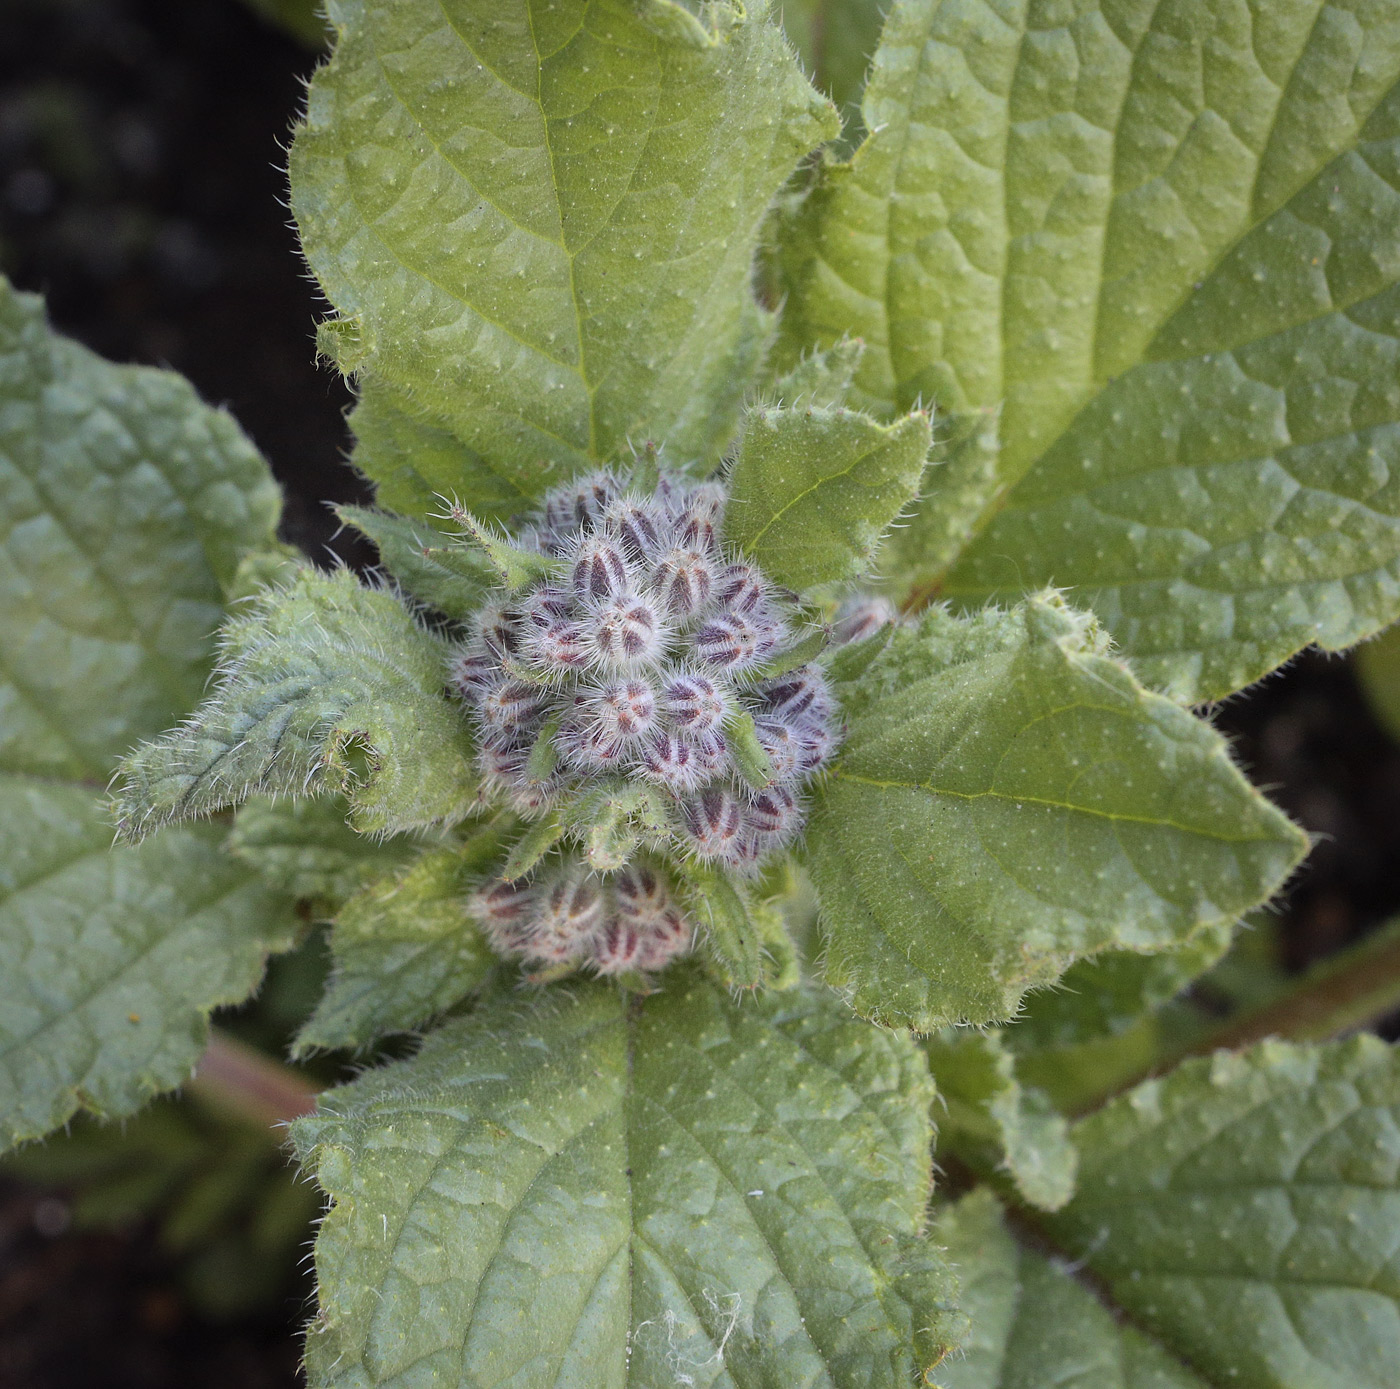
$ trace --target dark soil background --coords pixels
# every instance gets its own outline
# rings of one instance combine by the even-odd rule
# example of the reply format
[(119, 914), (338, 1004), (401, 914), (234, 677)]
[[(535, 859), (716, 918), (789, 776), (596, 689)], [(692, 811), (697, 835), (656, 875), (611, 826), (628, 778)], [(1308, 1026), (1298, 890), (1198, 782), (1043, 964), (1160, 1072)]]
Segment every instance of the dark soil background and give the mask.
[[(190, 377), (206, 399), (226, 405), (260, 446), (288, 493), (284, 536), (316, 555), (330, 547), (354, 564), (373, 557), (336, 529), (323, 503), (364, 495), (345, 458), (347, 390), (314, 360), (313, 327), (320, 305), (300, 262), (286, 212), (282, 149), (315, 58), (231, 0), (0, 0), (0, 268), (21, 288), (44, 292), (56, 326), (114, 360), (172, 366)], [(157, 1251), (148, 1228), (121, 1234), (72, 1233), (61, 1200), (11, 1181), (0, 1187), (0, 1389), (256, 1389), (297, 1384), (298, 1336), (309, 1288), (304, 1282), (263, 1313), (231, 1324), (208, 1322), (184, 1300), (173, 1264)], [(1289, 967), (1301, 967), (1345, 945), (1400, 908), (1400, 750), (1371, 719), (1347, 662), (1311, 655), (1215, 713), (1253, 777), (1320, 840), (1284, 907), (1282, 943)]]

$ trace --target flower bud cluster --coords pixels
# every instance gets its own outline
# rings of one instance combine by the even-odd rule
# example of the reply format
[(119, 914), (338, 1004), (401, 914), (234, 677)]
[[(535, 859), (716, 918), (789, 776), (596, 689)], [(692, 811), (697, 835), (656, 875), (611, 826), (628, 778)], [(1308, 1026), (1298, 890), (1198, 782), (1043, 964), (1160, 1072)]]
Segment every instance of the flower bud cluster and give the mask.
[[(837, 709), (820, 669), (809, 663), (773, 676), (763, 669), (794, 643), (795, 602), (722, 544), (726, 489), (664, 472), (651, 493), (630, 488), (617, 474), (599, 471), (551, 490), (515, 543), (547, 561), (538, 580), (488, 601), (451, 659), (450, 681), (473, 719), (486, 794), (529, 819), (573, 805), (601, 782), (642, 785), (663, 809), (667, 833), (652, 848), (747, 873), (797, 837), (805, 818), (801, 789), (831, 756), (838, 740)], [(602, 972), (655, 968), (690, 943), (691, 926), (669, 899), (640, 916), (626, 912), (632, 866), (607, 881), (587, 875), (582, 865), (555, 866), (533, 883), (495, 885), (476, 900), (476, 910), (499, 950), (538, 961), (590, 960)], [(756, 739), (773, 771), (763, 786), (741, 775), (734, 737)]]
[(531, 881), (494, 881), (473, 895), (468, 907), (497, 953), (545, 968), (586, 964), (602, 975), (657, 971), (691, 947), (692, 925), (674, 899), (662, 868), (647, 859), (636, 859), (605, 880), (592, 873), (583, 862), (570, 856)]

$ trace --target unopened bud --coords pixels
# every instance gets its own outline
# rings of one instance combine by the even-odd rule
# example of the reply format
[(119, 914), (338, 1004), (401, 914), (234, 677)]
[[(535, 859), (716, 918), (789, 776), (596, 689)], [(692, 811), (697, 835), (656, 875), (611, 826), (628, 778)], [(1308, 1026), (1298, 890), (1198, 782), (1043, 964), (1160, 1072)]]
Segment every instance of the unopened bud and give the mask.
[(655, 594), (663, 609), (671, 617), (683, 620), (694, 615), (709, 602), (713, 583), (712, 571), (709, 563), (699, 551), (687, 548), (673, 548), (656, 560), (648, 579), (648, 590)]
[(655, 693), (646, 681), (635, 676), (584, 694), (582, 707), (595, 726), (605, 732), (610, 739), (635, 740), (647, 733), (655, 722), (656, 710)]
[(483, 644), (475, 641), (461, 645), (455, 649), (448, 662), (447, 675), (449, 685), (462, 699), (474, 703), (485, 689), (490, 687), (499, 677), (499, 661)]
[(624, 497), (615, 500), (605, 511), (601, 527), (603, 533), (616, 537), (627, 558), (634, 563), (646, 563), (664, 546), (663, 536), (667, 523), (660, 507), (651, 502), (641, 502)]
[(657, 659), (661, 654), (665, 633), (658, 615), (650, 605), (634, 595), (621, 595), (608, 600), (594, 611), (589, 624), (589, 633), (596, 663), (604, 669), (621, 670)]
[(520, 634), (521, 614), (513, 605), (500, 600), (489, 600), (477, 613), (474, 624), (478, 636), (487, 647), (499, 655), (512, 654), (518, 647)]
[(782, 636), (780, 628), (758, 625), (738, 613), (722, 612), (707, 620), (695, 634), (694, 643), (696, 654), (705, 663), (722, 669), (737, 670), (763, 661), (777, 649)]
[(583, 537), (575, 553), (571, 574), (575, 594), (581, 599), (599, 601), (628, 592), (631, 588), (632, 578), (620, 544), (605, 536)]
[(735, 797), (723, 786), (709, 786), (686, 802), (683, 810), (686, 827), (694, 853), (704, 861), (723, 858), (738, 839), (743, 828), (743, 808)]
[(761, 574), (751, 565), (741, 562), (729, 564), (719, 575), (715, 587), (715, 601), (721, 608), (751, 618), (765, 611), (767, 601), (767, 590)]
[(847, 644), (865, 640), (883, 628), (896, 622), (898, 618), (897, 610), (889, 600), (881, 596), (863, 596), (847, 599), (839, 608), (832, 632), (834, 641), (838, 644)]
[(478, 714), (483, 727), (487, 732), (513, 741), (515, 736), (524, 736), (532, 730), (545, 709), (547, 694), (540, 687), (521, 680), (507, 679), (499, 681), (483, 692), (478, 703)]
[(669, 905), (670, 897), (665, 880), (653, 864), (634, 861), (621, 869), (612, 881), (619, 913), (633, 916), (653, 916)]
[(695, 736), (719, 729), (729, 711), (730, 703), (726, 693), (706, 674), (682, 670), (669, 679), (662, 687), (661, 706), (664, 713), (674, 727), (688, 736)]
[(686, 917), (676, 907), (667, 907), (650, 919), (643, 934), (637, 965), (642, 971), (658, 971), (688, 950), (692, 942), (692, 932)]
[(789, 781), (800, 774), (802, 746), (798, 736), (789, 726), (774, 719), (761, 717), (755, 720), (755, 731), (758, 743), (768, 757), (772, 768), (772, 777), (775, 782)]
[(815, 667), (804, 666), (785, 675), (759, 685), (754, 693), (766, 710), (781, 719), (790, 721), (808, 715), (818, 720), (827, 718), (834, 707), (825, 679)]
[(669, 731), (655, 730), (644, 742), (634, 757), (634, 764), (643, 776), (671, 791), (680, 793), (692, 790), (710, 778), (710, 774), (693, 745)]

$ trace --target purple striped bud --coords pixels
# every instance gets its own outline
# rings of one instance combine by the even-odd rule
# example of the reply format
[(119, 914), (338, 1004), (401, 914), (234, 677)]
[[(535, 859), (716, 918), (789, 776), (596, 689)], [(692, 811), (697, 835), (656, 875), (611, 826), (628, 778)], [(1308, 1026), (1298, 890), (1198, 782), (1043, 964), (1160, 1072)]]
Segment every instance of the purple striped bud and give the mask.
[(473, 624), (480, 639), (486, 647), (500, 655), (511, 653), (517, 649), (521, 632), (522, 614), (514, 606), (501, 600), (490, 600), (478, 611)]
[(523, 627), (527, 632), (532, 629), (543, 629), (557, 622), (570, 619), (574, 612), (574, 605), (570, 593), (565, 589), (547, 584), (528, 596), (521, 605)]
[(512, 746), (484, 743), (479, 749), (478, 754), (484, 780), (489, 788), (497, 794), (507, 794), (519, 787), (525, 787), (525, 767), (530, 747), (523, 743)]
[(549, 963), (563, 963), (578, 957), (602, 924), (605, 911), (604, 896), (596, 880), (571, 867), (541, 884), (537, 911), (525, 944), (525, 951), (529, 957)]
[(648, 578), (647, 589), (656, 596), (663, 609), (669, 616), (682, 620), (692, 616), (708, 603), (713, 585), (713, 574), (709, 562), (698, 550), (674, 547), (657, 560)]
[(619, 913), (625, 916), (640, 917), (653, 916), (669, 905), (670, 897), (666, 882), (654, 866), (645, 862), (632, 862), (621, 869), (612, 881)]
[(715, 601), (721, 608), (751, 618), (765, 613), (767, 604), (767, 588), (759, 571), (747, 563), (736, 562), (729, 565), (719, 574), (715, 589)]
[(677, 793), (691, 791), (710, 778), (711, 774), (702, 761), (694, 746), (671, 732), (656, 729), (634, 756), (634, 765), (643, 777)]
[(519, 535), (518, 542), (522, 547), (552, 557), (561, 557), (566, 553), (569, 547), (568, 539), (556, 529), (546, 525), (527, 526)]
[(528, 682), (514, 679), (504, 679), (497, 682), (483, 693), (477, 707), (479, 717), (486, 734), (510, 742), (517, 736), (525, 736), (531, 731), (543, 712), (548, 701), (548, 692)]
[(575, 594), (581, 599), (599, 601), (628, 592), (632, 585), (632, 577), (620, 544), (604, 536), (583, 537), (575, 552), (572, 569), (572, 582)]
[(543, 628), (528, 628), (522, 643), (522, 653), (526, 659), (542, 669), (546, 674), (556, 676), (582, 673), (593, 658), (585, 626), (581, 623), (560, 618)]
[(635, 677), (583, 694), (583, 709), (595, 727), (605, 731), (610, 739), (635, 740), (646, 734), (655, 722), (656, 702), (654, 691), (646, 681)]
[(549, 491), (544, 500), (544, 524), (554, 530), (567, 533), (583, 528), (590, 528), (600, 520), (604, 511), (620, 490), (618, 480), (609, 472), (599, 471), (584, 475)]
[(615, 537), (629, 560), (635, 563), (644, 563), (664, 547), (668, 523), (661, 506), (649, 501), (642, 502), (628, 497), (615, 499), (604, 513), (602, 528), (604, 533)]
[(804, 718), (796, 726), (800, 748), (799, 763), (802, 775), (809, 775), (820, 769), (830, 757), (838, 742), (837, 734), (829, 723)]
[(538, 904), (537, 893), (532, 883), (494, 881), (470, 896), (467, 905), (468, 914), (481, 926), (493, 948), (501, 955), (517, 954), (522, 948)]
[(755, 730), (758, 743), (767, 755), (773, 769), (773, 781), (778, 782), (789, 781), (798, 776), (801, 770), (802, 744), (796, 732), (789, 726), (774, 719), (761, 717), (755, 720)]
[(825, 679), (815, 667), (808, 665), (759, 685), (755, 692), (763, 707), (776, 717), (790, 721), (806, 715), (815, 720), (825, 720), (833, 711), (833, 702)]
[(658, 615), (650, 605), (634, 595), (624, 594), (610, 599), (595, 609), (588, 624), (595, 662), (606, 670), (622, 670), (656, 660), (661, 654), (666, 634)]
[(682, 670), (669, 679), (661, 689), (661, 708), (674, 727), (688, 736), (695, 736), (719, 729), (729, 711), (730, 703), (726, 693), (708, 676), (702, 673)]
[(676, 958), (688, 951), (692, 942), (691, 927), (684, 914), (674, 907), (668, 907), (649, 920), (642, 937), (642, 944), (636, 967), (646, 972), (660, 970)]
[(474, 641), (458, 646), (449, 660), (447, 673), (449, 686), (464, 700), (474, 703), (485, 690), (499, 678), (499, 661), (481, 644)]
[(591, 963), (600, 976), (613, 976), (640, 970), (643, 956), (643, 929), (640, 923), (629, 919), (617, 917), (605, 922), (592, 942)]
[(738, 613), (722, 612), (707, 620), (695, 634), (694, 643), (697, 656), (707, 664), (723, 669), (738, 670), (763, 661), (777, 650), (783, 634), (781, 627), (774, 624), (759, 625)]
[(897, 610), (889, 600), (880, 596), (859, 596), (846, 600), (838, 611), (832, 631), (834, 641), (840, 645), (852, 643), (867, 639), (886, 626), (893, 624), (898, 620)]
[(718, 552), (718, 530), (723, 518), (726, 496), (724, 488), (718, 484), (706, 483), (692, 488), (686, 495), (682, 505), (674, 514), (675, 535), (682, 546), (712, 554)]
[(694, 854), (703, 860), (720, 859), (730, 852), (743, 830), (743, 807), (726, 787), (715, 785), (706, 788), (683, 804), (685, 826)]
[(576, 709), (561, 727), (555, 741), (561, 760), (567, 765), (584, 772), (609, 772), (618, 769), (624, 762), (625, 742), (619, 735), (597, 725)]
[(690, 740), (697, 766), (703, 778), (712, 779), (721, 775), (729, 769), (728, 745), (722, 732), (714, 729)]
[(802, 812), (796, 796), (786, 787), (773, 785), (750, 797), (745, 813), (745, 827), (754, 833), (777, 840), (784, 840), (796, 831), (801, 822)]

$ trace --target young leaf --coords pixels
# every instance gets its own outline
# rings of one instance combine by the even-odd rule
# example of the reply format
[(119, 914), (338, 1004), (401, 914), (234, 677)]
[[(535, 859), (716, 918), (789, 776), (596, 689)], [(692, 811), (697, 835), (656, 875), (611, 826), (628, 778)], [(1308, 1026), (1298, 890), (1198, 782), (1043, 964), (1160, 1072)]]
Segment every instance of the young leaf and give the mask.
[(106, 783), (114, 760), (139, 739), (155, 735), (195, 703), (205, 683), (226, 595), (245, 553), (271, 544), (280, 508), (278, 491), (263, 461), (229, 416), (202, 404), (188, 384), (174, 373), (111, 364), (48, 329), (40, 299), (14, 291), (0, 276), (0, 486), (6, 529), (0, 540), (0, 766), (13, 771)]
[(764, 7), (709, 6), (704, 23), (670, 0), (564, 0), (544, 13), (523, 0), (410, 0), (390, 6), (343, 0), (331, 8), (340, 35), (332, 61), (317, 74), (292, 156), (293, 205), (309, 260), (344, 325), (324, 337), (343, 367), (383, 380), (433, 428), (445, 431), (516, 486), (533, 496), (557, 476), (619, 455), (629, 438), (664, 440), (677, 456), (715, 459), (735, 428), (741, 398), (768, 330), (749, 288), (751, 264), (765, 207), (803, 153), (835, 132), (835, 113), (810, 87)]
[(465, 546), (458, 537), (444, 534), (410, 518), (367, 508), (344, 505), (336, 507), (337, 517), (369, 538), (377, 546), (382, 567), (409, 595), (452, 618), (464, 619), (479, 609), (487, 591), (496, 583), (496, 576), (489, 562), (478, 552)]
[(479, 454), (462, 443), (448, 428), (423, 417), (407, 397), (376, 376), (361, 381), (358, 401), (349, 418), (356, 439), (350, 462), (376, 484), (376, 500), (383, 507), (420, 519), (441, 513), (443, 496), (450, 495), (477, 516), (499, 521), (530, 510), (536, 499)]
[(418, 627), (393, 594), (363, 587), (352, 573), (304, 570), (290, 588), (267, 595), (249, 615), (234, 620), (225, 631), (216, 691), (183, 726), (123, 760), (118, 812), (123, 835), (133, 841), (162, 823), (210, 813), (258, 793), (301, 795), (340, 789), (350, 798), (352, 824), (363, 833), (390, 833), (459, 820), (472, 809), (475, 780), (466, 721), (443, 694), (443, 643)]
[(350, 807), (344, 796), (334, 795), (308, 799), (253, 797), (239, 807), (226, 847), (234, 856), (257, 870), (264, 880), (291, 896), (324, 904), (338, 904), (359, 890), (368, 878), (394, 870), (420, 849), (419, 841), (403, 838), (380, 840), (357, 833), (348, 822)]
[(386, 874), (367, 884), (337, 912), (330, 937), (333, 966), (326, 993), (296, 1039), (298, 1055), (317, 1048), (363, 1048), (387, 1033), (415, 1029), (463, 998), (484, 979), (497, 958), (465, 911), (467, 895), (477, 880), (498, 861), (502, 837), (497, 827), (487, 826), (463, 844), (429, 849), (399, 872)]
[(1013, 611), (962, 618), (934, 609), (916, 629), (900, 629), (860, 677), (839, 690), (850, 727), (845, 752), (817, 793), (807, 836), (807, 861), (821, 898), (826, 977), (863, 1013), (883, 1023), (932, 1030), (951, 1022), (1005, 1020), (1028, 988), (1050, 982), (1076, 957), (1113, 947), (1145, 953), (1173, 947), (1207, 924), (1234, 919), (1275, 891), (1307, 847), (1304, 835), (1248, 785), (1231, 761), (1225, 743), (1208, 725), (1138, 685), (1123, 666), (1103, 654), (1088, 620), (1043, 595)]
[(1150, 1081), (1074, 1128), (1081, 1155), (1081, 1191), (1067, 1209), (1045, 1221), (1050, 1234), (1072, 1259), (1082, 1260), (1130, 1318), (1211, 1385), (1266, 1385), (1297, 1389), (1333, 1384), (1385, 1389), (1400, 1381), (1400, 1290), (1392, 1268), (1400, 1227), (1400, 1146), (1400, 1064), (1393, 1049), (1368, 1035), (1349, 1042), (1316, 1048), (1269, 1043), (1242, 1055), (1224, 1054), (1187, 1063), (1164, 1080)]
[(884, 31), (862, 107), (871, 135), (848, 163), (829, 164), (785, 228), (783, 361), (851, 332), (866, 340), (851, 403), (887, 415), (924, 400), (949, 413), (1001, 408), (1000, 501), (984, 510), (981, 533), (941, 588), (967, 604), (1052, 582), (1076, 587), (1148, 679), (1186, 701), (1218, 696), (1252, 681), (1311, 640), (1333, 650), (1371, 633), (1400, 614), (1400, 497), (1391, 481), (1400, 448), (1397, 153), (1400, 149), (1400, 10), (1382, 3), (1335, 8), (1310, 0), (1251, 9), (1226, 0), (1188, 6), (1085, 4), (1060, 12), (896, 0)]
[(814, 83), (839, 106), (844, 124), (843, 142), (853, 141), (861, 125), (859, 98), (869, 61), (878, 43), (887, 5), (883, 0), (784, 0), (782, 15), (784, 27), (794, 43), (806, 69), (814, 74)]
[(812, 350), (773, 381), (769, 394), (775, 405), (791, 408), (843, 406), (865, 346), (859, 339), (843, 339), (828, 348)]
[(939, 1367), (937, 1382), (944, 1389), (1036, 1389), (1043, 1385), (1082, 1386), (1087, 1389), (1209, 1389), (1213, 1382), (1202, 1379), (1164, 1348), (1102, 1303), (1094, 1290), (1077, 1279), (1068, 1261), (1019, 1243), (1005, 1222), (997, 1199), (985, 1188), (971, 1193), (941, 1215), (935, 1231), (959, 1277), (960, 1302), (971, 1327), (957, 1354)]
[(1006, 1044), (1019, 1051), (1073, 1045), (1096, 1038), (1119, 1035), (1169, 1000), (1223, 957), (1233, 940), (1236, 922), (1221, 922), (1201, 929), (1179, 946), (1150, 956), (1115, 950), (1071, 965), (1054, 988), (1031, 993), (1015, 1023), (1001, 1032)]
[(932, 1073), (947, 1113), (940, 1125), (940, 1144), (956, 1151), (964, 1144), (991, 1151), (990, 1156), (1007, 1170), (1023, 1200), (1043, 1210), (1059, 1210), (1074, 1194), (1078, 1155), (1068, 1137), (1068, 1122), (1054, 1110), (1042, 1092), (1022, 1085), (1016, 1074), (1016, 1057), (1003, 1045), (1003, 1032), (953, 1032), (950, 1028), (925, 1043)]
[(4, 772), (0, 774), (0, 1148), (40, 1136), (67, 1121), (81, 1106), (103, 1115), (129, 1115), (155, 1094), (183, 1083), (204, 1046), (207, 1014), (217, 1005), (241, 1001), (259, 982), (267, 952), (288, 947), (296, 924), (285, 899), (221, 849), (222, 829), (205, 826), (162, 832), (141, 848), (111, 847), (111, 826), (101, 800), (84, 787)]
[(326, 1095), (318, 1114), (294, 1126), (295, 1144), (333, 1200), (317, 1241), (322, 1309), (307, 1342), (308, 1379), (313, 1387), (402, 1385), (670, 1385), (683, 1373), (711, 1385), (827, 1384), (836, 1389), (901, 1389), (945, 1351), (951, 1324), (947, 1284), (935, 1251), (917, 1237), (929, 1192), (930, 1088), (922, 1055), (907, 1039), (865, 1027), (820, 993), (793, 993), (735, 1003), (693, 973), (676, 973), (663, 993), (629, 1004), (614, 988), (588, 984), (530, 1004), (503, 995), (431, 1036), (419, 1054)]
[(750, 411), (731, 476), (725, 538), (755, 559), (770, 579), (800, 591), (819, 584), (857, 578), (869, 568), (881, 536), (917, 493), (932, 439), (929, 417), (916, 413), (888, 426), (846, 409), (760, 407)]

